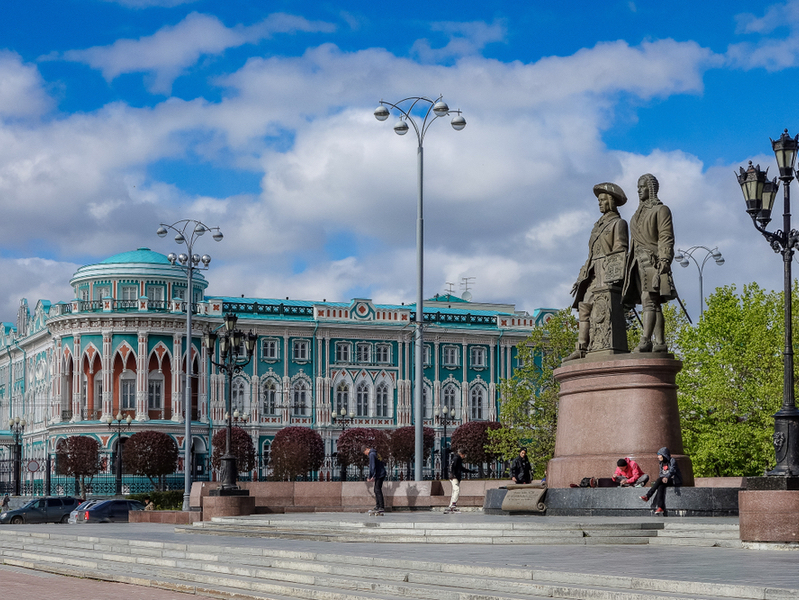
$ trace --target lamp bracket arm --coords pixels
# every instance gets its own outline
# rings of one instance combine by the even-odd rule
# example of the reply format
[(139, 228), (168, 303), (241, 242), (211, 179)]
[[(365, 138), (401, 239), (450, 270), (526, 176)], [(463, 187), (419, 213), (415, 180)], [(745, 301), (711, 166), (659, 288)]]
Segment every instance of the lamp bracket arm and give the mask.
[(785, 246), (789, 243), (787, 237), (780, 229), (775, 232), (770, 232), (758, 224), (755, 216), (752, 216), (753, 224), (758, 231), (766, 238), (775, 253), (780, 253)]

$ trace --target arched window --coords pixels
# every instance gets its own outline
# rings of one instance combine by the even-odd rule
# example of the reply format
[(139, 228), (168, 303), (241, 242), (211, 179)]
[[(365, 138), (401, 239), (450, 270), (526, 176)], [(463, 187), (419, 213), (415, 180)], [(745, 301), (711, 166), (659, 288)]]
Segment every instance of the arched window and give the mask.
[(362, 417), (368, 416), (369, 385), (363, 381), (358, 384), (356, 391), (356, 412), (357, 416)]
[(483, 420), (483, 408), (485, 396), (485, 392), (483, 387), (478, 385), (471, 390), (470, 399), (470, 416), (471, 420)]
[(386, 417), (390, 416), (389, 411), (389, 387), (384, 383), (380, 383), (376, 389), (375, 408), (377, 417)]
[(428, 386), (423, 386), (423, 419), (431, 419), (433, 415), (432, 404), (432, 395)]
[(248, 387), (246, 380), (241, 377), (233, 379), (231, 393), (231, 409), (234, 413), (237, 409), (241, 415), (245, 413), (246, 403), (245, 401)]
[(295, 416), (307, 416), (310, 414), (309, 397), (309, 388), (307, 383), (303, 380), (297, 380), (292, 387), (292, 406), (293, 410), (292, 414)]
[(270, 378), (264, 381), (261, 387), (261, 409), (263, 415), (272, 415), (276, 414), (277, 394), (277, 386), (274, 380)]
[(335, 407), (334, 408), (337, 415), (342, 415), (342, 409), (345, 415), (349, 412), (349, 386), (343, 382), (336, 387)]
[(125, 410), (134, 411), (136, 408), (136, 375), (134, 371), (124, 370), (120, 376), (119, 384), (120, 402), (120, 410)]
[(154, 371), (149, 374), (148, 381), (148, 410), (162, 410), (164, 405), (164, 374)]
[(460, 418), (460, 407), (457, 400), (458, 396), (458, 387), (451, 383), (446, 385), (443, 390), (443, 405), (446, 407), (451, 418), (455, 419)]

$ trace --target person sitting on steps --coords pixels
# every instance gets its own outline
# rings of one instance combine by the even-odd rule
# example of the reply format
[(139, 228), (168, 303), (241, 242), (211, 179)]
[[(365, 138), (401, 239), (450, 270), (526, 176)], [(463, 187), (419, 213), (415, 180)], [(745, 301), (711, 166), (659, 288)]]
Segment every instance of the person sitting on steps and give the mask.
[(659, 473), (649, 491), (639, 499), (648, 502), (653, 495), (655, 496), (654, 503), (656, 506), (655, 514), (659, 516), (665, 516), (665, 500), (666, 488), (669, 486), (680, 486), (682, 482), (681, 472), (676, 460), (671, 456), (667, 447), (663, 447), (658, 451), (659, 469)]
[(631, 487), (629, 486), (643, 487), (649, 480), (649, 475), (643, 473), (638, 464), (631, 457), (627, 457), (618, 460), (616, 470), (612, 478), (613, 481), (617, 483), (622, 487)]

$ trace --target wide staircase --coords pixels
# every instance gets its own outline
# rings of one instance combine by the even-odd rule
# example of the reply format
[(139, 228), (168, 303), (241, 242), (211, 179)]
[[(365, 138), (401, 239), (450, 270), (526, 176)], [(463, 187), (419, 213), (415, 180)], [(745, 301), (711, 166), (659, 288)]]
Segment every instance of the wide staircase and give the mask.
[(530, 600), (542, 598), (562, 598), (588, 600), (709, 600), (749, 598), (798, 598), (799, 591), (752, 585), (721, 585), (717, 582), (699, 582), (507, 567), (428, 560), (404, 560), (400, 558), (379, 558), (366, 551), (363, 556), (335, 551), (334, 545), (329, 553), (291, 551), (243, 544), (221, 538), (208, 545), (82, 535), (78, 532), (48, 533), (7, 526), (0, 531), (0, 556), (4, 564), (80, 577), (137, 584), (209, 597), (253, 600), (299, 598), (311, 600)]
[(430, 513), (413, 521), (402, 518), (393, 519), (390, 514), (365, 519), (352, 516), (308, 519), (295, 516), (276, 515), (271, 517), (260, 515), (237, 517), (219, 517), (212, 520), (178, 527), (178, 532), (230, 536), (259, 537), (338, 542), (368, 542), (458, 544), (520, 544), (543, 545), (547, 544), (598, 545), (680, 545), (737, 548), (741, 548), (737, 522), (711, 523), (692, 520), (671, 523), (662, 519), (637, 521), (626, 519), (604, 522), (572, 520), (530, 519), (525, 521), (502, 519), (486, 522), (477, 522), (466, 515), (443, 515), (439, 513)]

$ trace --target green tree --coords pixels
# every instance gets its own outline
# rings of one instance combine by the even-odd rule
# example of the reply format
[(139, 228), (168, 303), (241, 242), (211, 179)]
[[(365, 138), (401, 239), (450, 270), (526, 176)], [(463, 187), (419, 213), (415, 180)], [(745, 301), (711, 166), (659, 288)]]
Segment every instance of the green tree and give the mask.
[(559, 384), (554, 380), (553, 371), (561, 365), (562, 359), (574, 350), (577, 337), (577, 321), (569, 308), (557, 313), (541, 327), (534, 329), (526, 340), (517, 346), (517, 350), (520, 364), (511, 377), (501, 382), (501, 391), (499, 420), (503, 427), (488, 432), (488, 449), (506, 462), (518, 455), (519, 448), (525, 445), (528, 449), (528, 456), (534, 467), (534, 477), (542, 477), (546, 468), (546, 463), (553, 457), (557, 422)]
[[(695, 474), (699, 476), (746, 476), (761, 475), (775, 464), (772, 436), (774, 429), (773, 414), (779, 409), (782, 399), (783, 373), (784, 319), (782, 293), (765, 291), (752, 282), (738, 295), (734, 286), (719, 287), (708, 298), (704, 317), (694, 326), (690, 326), (672, 305), (664, 314), (673, 337), (670, 343), (676, 357), (683, 361), (683, 368), (677, 377), (679, 406), (685, 450), (692, 460)], [(794, 347), (797, 343), (797, 326), (794, 322)], [(796, 316), (797, 295), (794, 291), (793, 305)]]

